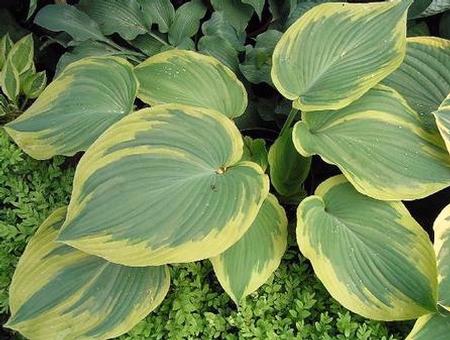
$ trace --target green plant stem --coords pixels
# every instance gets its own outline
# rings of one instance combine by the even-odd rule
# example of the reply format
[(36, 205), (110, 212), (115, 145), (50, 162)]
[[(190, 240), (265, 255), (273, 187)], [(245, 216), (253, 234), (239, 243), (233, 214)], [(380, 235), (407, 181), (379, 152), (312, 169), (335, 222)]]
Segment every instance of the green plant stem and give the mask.
[(280, 135), (280, 136), (288, 129), (289, 129), (296, 116), (298, 112), (298, 110), (294, 108), (292, 108), (281, 130)]

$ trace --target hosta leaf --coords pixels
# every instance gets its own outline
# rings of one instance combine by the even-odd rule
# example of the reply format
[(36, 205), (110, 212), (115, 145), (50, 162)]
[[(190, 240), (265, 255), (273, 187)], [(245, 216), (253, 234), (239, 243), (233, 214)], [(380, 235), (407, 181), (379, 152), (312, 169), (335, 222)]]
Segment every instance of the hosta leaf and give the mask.
[(152, 23), (156, 23), (160, 32), (162, 33), (166, 33), (169, 31), (169, 27), (172, 25), (173, 19), (175, 15), (175, 10), (170, 0), (139, 0), (142, 8), (143, 13), (149, 27), (150, 27)]
[(272, 81), (284, 97), (294, 101), (294, 107), (307, 111), (333, 109), (340, 109), (361, 96), (400, 65), (405, 55), (406, 12), (411, 0), (398, 0), (386, 2), (363, 4), (331, 3), (318, 5), (305, 14), (285, 32), (275, 49), (273, 56)]
[(408, 11), (408, 19), (412, 19), (420, 17), (420, 13), (421, 15), (428, 7), (431, 4), (432, 0), (414, 0), (410, 7)]
[(211, 259), (216, 276), (224, 289), (237, 305), (244, 298), (264, 284), (273, 272), (278, 268), (287, 245), (287, 218), (283, 208), (272, 194), (269, 194), (262, 206), (256, 218), (248, 230), (239, 241), (218, 256)]
[(100, 258), (86, 254), (66, 245), (55, 242), (59, 230), (65, 218), (66, 208), (60, 208), (48, 217), (33, 236), (20, 260), (13, 278), (10, 290), (10, 306), (12, 315), (6, 326), (19, 331), (30, 339), (103, 339), (115, 337), (125, 333), (155, 308), (164, 299), (169, 287), (169, 272), (167, 266), (153, 267), (127, 267), (110, 263)]
[(138, 35), (147, 32), (147, 27), (145, 17), (137, 0), (81, 0), (79, 6), (80, 9), (89, 15), (94, 21), (98, 23), (101, 30), (105, 35), (110, 35), (114, 33), (118, 33), (123, 38), (127, 40), (132, 40)]
[(436, 310), (436, 279), (437, 275), (435, 258), (432, 246), (427, 234), (412, 217), (401, 202), (389, 202), (372, 199), (357, 192), (343, 175), (328, 179), (319, 186), (314, 195), (302, 200), (297, 212), (297, 240), (301, 251), (311, 262), (315, 273), (333, 297), (345, 307), (365, 317), (380, 320), (399, 320), (415, 318)]
[(33, 64), (34, 50), (33, 36), (30, 34), (21, 39), (13, 45), (8, 55), (8, 59), (11, 59), (12, 63), (20, 76), (22, 74), (31, 68)]
[(210, 19), (202, 24), (202, 31), (205, 36), (216, 36), (221, 38), (233, 47), (235, 50), (242, 51), (244, 50), (245, 34), (243, 33), (238, 33), (234, 27), (227, 21), (225, 16), (223, 12), (213, 12)]
[(139, 49), (147, 55), (150, 56), (154, 55), (163, 51), (163, 50), (166, 45), (160, 40), (149, 34), (142, 34), (144, 35), (139, 35), (137, 38), (132, 41), (130, 41), (130, 44)]
[(377, 85), (358, 100), (338, 111), (302, 112), (302, 122), (295, 124), (293, 140), (298, 151), (305, 156), (319, 154), (326, 162), (337, 165), (352, 184), (362, 193), (375, 198), (385, 200), (410, 200), (425, 197), (450, 185), (450, 157), (438, 135), (428, 133), (422, 126), (419, 116), (411, 109), (397, 92), (385, 86)]
[(261, 17), (265, 2), (265, 0), (242, 0), (243, 3), (251, 5), (257, 14), (260, 19)]
[(433, 313), (435, 314), (430, 314), (420, 317), (416, 322), (413, 329), (406, 339), (407, 340), (441, 340), (447, 339), (450, 332), (450, 316), (444, 316), (437, 313)]
[(26, 82), (23, 84), (22, 89), (23, 87), (23, 92), (27, 98), (29, 98), (33, 99), (39, 96), (42, 91), (44, 90), (46, 83), (47, 79), (45, 70), (32, 75), (31, 77), (27, 78)]
[(437, 126), (450, 154), (450, 93), (441, 105), (438, 110), (433, 113), (435, 117)]
[(269, 150), (268, 159), (270, 167), (270, 176), (272, 185), (274, 186), (278, 193), (284, 196), (291, 196), (300, 193), (302, 190), (302, 184), (308, 175), (310, 169), (311, 161), (310, 157), (306, 158), (300, 155), (295, 148), (292, 139), (292, 133), (293, 129), (289, 129), (277, 138)]
[(235, 72), (239, 72), (239, 62), (238, 51), (226, 40), (218, 36), (204, 36), (199, 39), (198, 45), (198, 50), (202, 53), (214, 57)]
[(215, 11), (221, 12), (225, 19), (239, 32), (244, 32), (247, 26), (249, 21), (253, 14), (254, 10), (250, 5), (244, 3), (240, 0), (211, 0), (211, 3)]
[(92, 57), (75, 62), (66, 67), (59, 77), (51, 83), (47, 87), (33, 104), (19, 117), (5, 126), (6, 131), (25, 152), (36, 159), (46, 159), (56, 155), (72, 155), (77, 152), (85, 150), (98, 136), (112, 124), (131, 112), (137, 91), (137, 82), (131, 65), (123, 59), (116, 57)]
[(450, 204), (445, 208), (444, 208), (437, 218), (434, 224), (434, 245), (438, 267), (438, 278), (439, 286), (438, 303), (450, 311)]
[(3, 93), (12, 101), (15, 102), (19, 94), (20, 89), (20, 85), (19, 74), (12, 61), (12, 59), (8, 58), (1, 72), (1, 82), (0, 82)]
[(37, 7), (37, 4), (38, 0), (29, 0), (28, 12), (27, 15), (26, 20), (29, 20), (30, 18), (34, 13)]
[(56, 75), (59, 75), (63, 69), (64, 69), (70, 64), (74, 62), (87, 57), (98, 56), (106, 56), (121, 55), (120, 51), (102, 42), (92, 40), (88, 40), (79, 43), (69, 52), (64, 53), (59, 60), (56, 69)]
[(426, 8), (426, 10), (421, 13), (420, 17), (425, 17), (434, 15), (445, 11), (449, 9), (450, 9), (450, 2), (447, 0), (433, 0), (430, 5)]
[(249, 136), (244, 137), (244, 142), (243, 155), (241, 160), (246, 160), (251, 161), (259, 165), (265, 173), (268, 166), (268, 155), (266, 147), (265, 140), (260, 138), (254, 139), (250, 138)]
[(8, 33), (6, 33), (0, 40), (0, 71), (3, 67), (4, 63), (5, 63), (10, 50), (11, 50), (12, 46), (14, 45)]
[(404, 61), (398, 69), (382, 82), (393, 88), (401, 94), (416, 112), (418, 112), (429, 130), (435, 128), (434, 118), (430, 113), (436, 110), (450, 92), (450, 41), (433, 37), (412, 37), (407, 39), (407, 53)]
[(113, 262), (136, 266), (197, 261), (218, 255), (237, 241), (248, 230), (268, 192), (268, 179), (259, 166), (251, 162), (240, 162), (243, 145), (241, 135), (231, 120), (216, 111), (184, 105), (169, 104), (141, 110), (126, 117), (106, 131), (87, 151), (78, 165), (74, 181), (74, 187), (66, 221), (61, 232), (59, 240), (89, 253), (103, 257)]
[(151, 105), (170, 103), (186, 104), (214, 109), (230, 117), (237, 117), (243, 113), (247, 105), (247, 98), (245, 88), (232, 71), (215, 59), (195, 52), (178, 50), (171, 50), (151, 57), (136, 67), (135, 71), (140, 83), (138, 98)]
[(187, 2), (178, 8), (176, 11), (172, 25), (170, 27), (168, 34), (169, 41), (172, 45), (177, 46), (182, 42), (184, 38), (189, 38), (196, 34), (200, 27), (200, 21), (206, 13), (206, 8), (201, 0), (192, 0)]
[(87, 14), (79, 10), (74, 6), (63, 4), (56, 4), (54, 5), (48, 5), (42, 8), (35, 16), (34, 23), (51, 31), (59, 32), (63, 31), (67, 33), (75, 40), (80, 41), (90, 40), (106, 41), (108, 40), (102, 33), (97, 23), (90, 18)]
[(275, 30), (269, 30), (257, 36), (254, 48), (250, 45), (246, 45), (246, 54), (244, 62), (238, 66), (248, 81), (257, 84), (263, 82), (270, 84), (272, 84), (270, 73), (272, 66), (272, 54), (275, 46), (281, 37), (282, 33)]

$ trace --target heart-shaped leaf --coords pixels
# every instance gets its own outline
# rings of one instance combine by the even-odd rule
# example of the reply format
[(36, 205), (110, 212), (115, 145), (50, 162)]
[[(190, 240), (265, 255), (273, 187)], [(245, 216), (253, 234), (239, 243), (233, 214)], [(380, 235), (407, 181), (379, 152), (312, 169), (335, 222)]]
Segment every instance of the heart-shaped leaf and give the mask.
[(268, 178), (257, 164), (241, 160), (243, 145), (242, 137), (232, 121), (217, 111), (180, 105), (169, 104), (141, 110), (126, 117), (106, 131), (88, 150), (79, 162), (74, 181), (74, 187), (66, 221), (61, 232), (59, 240), (89, 253), (103, 257), (113, 262), (134, 266), (153, 265), (194, 261), (216, 256), (236, 242), (248, 230), (268, 192), (269, 186)]
[(134, 69), (140, 84), (138, 98), (151, 105), (175, 103), (197, 106), (216, 110), (231, 118), (239, 116), (244, 112), (247, 105), (247, 95), (244, 87), (232, 71), (222, 64), (215, 58), (190, 51), (178, 50), (170, 50), (149, 58)]
[(360, 97), (382, 79), (386, 77), (400, 65), (405, 55), (406, 12), (412, 0), (397, 0), (365, 4), (329, 3), (316, 6), (305, 14), (285, 32), (275, 49), (273, 55), (272, 81), (283, 96), (293, 101), (296, 108), (307, 111), (337, 109), (344, 107)]
[(239, 241), (218, 256), (211, 259), (216, 276), (224, 289), (237, 305), (244, 298), (265, 283), (270, 276), (278, 267), (287, 246), (287, 218), (283, 208), (272, 194), (269, 194), (262, 206), (257, 216), (249, 229), (242, 237)]
[(412, 217), (401, 202), (388, 202), (372, 199), (357, 192), (343, 175), (330, 178), (319, 186), (314, 195), (302, 200), (297, 212), (297, 240), (301, 251), (311, 262), (317, 276), (336, 300), (350, 310), (368, 318), (380, 320), (400, 320), (416, 318), (425, 314), (436, 311), (437, 270), (433, 248), (427, 234)]
[(110, 263), (101, 258), (89, 255), (63, 244), (55, 241), (66, 214), (66, 208), (60, 208), (47, 218), (30, 241), (17, 266), (10, 288), (10, 299), (11, 317), (6, 326), (19, 331), (29, 339), (104, 339), (116, 337), (128, 331), (161, 303), (168, 291), (170, 278), (168, 268), (164, 266), (154, 267), (127, 267)]
[(114, 57), (91, 57), (73, 63), (66, 67), (59, 77), (47, 86), (35, 102), (19, 117), (5, 126), (6, 131), (25, 152), (36, 159), (46, 159), (56, 155), (72, 155), (79, 151), (84, 151), (106, 129), (131, 111), (137, 91), (138, 84), (131, 65), (122, 58)]
[(305, 156), (319, 154), (326, 162), (337, 165), (358, 191), (374, 198), (385, 200), (410, 200), (425, 197), (450, 185), (450, 157), (440, 137), (425, 130), (419, 117), (406, 103), (404, 99), (395, 91), (385, 86), (377, 85), (358, 100), (339, 111), (302, 112), (302, 121), (294, 125), (293, 140), (298, 151)]

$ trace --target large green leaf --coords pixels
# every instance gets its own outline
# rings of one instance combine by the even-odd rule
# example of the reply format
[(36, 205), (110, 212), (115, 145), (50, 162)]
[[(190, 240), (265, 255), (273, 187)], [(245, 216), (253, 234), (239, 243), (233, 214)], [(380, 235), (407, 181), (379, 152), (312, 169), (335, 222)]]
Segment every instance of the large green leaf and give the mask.
[(108, 40), (102, 33), (97, 23), (91, 19), (88, 15), (73, 6), (65, 4), (57, 4), (53, 5), (48, 5), (42, 8), (35, 16), (34, 23), (49, 30), (58, 32), (63, 31), (69, 34), (75, 40), (80, 41), (91, 40), (106, 41)]
[(442, 137), (450, 154), (450, 93), (440, 106), (438, 110), (433, 113), (435, 117), (437, 126)]
[(352, 184), (362, 193), (378, 199), (387, 200), (410, 200), (425, 197), (450, 185), (450, 157), (439, 135), (428, 133), (423, 127), (419, 116), (411, 109), (397, 92), (385, 86), (377, 85), (358, 100), (339, 111), (303, 112), (302, 121), (295, 124), (293, 140), (298, 151), (305, 156), (319, 154), (326, 162), (337, 165)]
[(300, 155), (296, 150), (292, 140), (292, 133), (293, 129), (289, 129), (280, 136), (279, 136), (269, 150), (268, 159), (270, 167), (270, 176), (272, 185), (274, 186), (278, 193), (284, 196), (291, 196), (302, 192), (302, 185), (309, 173), (311, 162), (311, 157), (306, 158)]
[(383, 83), (393, 88), (401, 94), (411, 106), (423, 119), (427, 129), (433, 130), (435, 126), (434, 119), (430, 112), (435, 111), (450, 92), (450, 41), (434, 37), (412, 37), (407, 39), (407, 50), (405, 60), (398, 69), (387, 78), (383, 80)]
[(103, 257), (113, 262), (129, 265), (158, 265), (168, 263), (190, 262), (218, 255), (237, 241), (248, 230), (268, 192), (269, 180), (260, 167), (254, 163), (246, 161), (241, 162), (243, 143), (241, 135), (231, 120), (216, 111), (183, 105), (169, 104), (141, 110), (126, 117), (106, 131), (88, 150), (82, 158), (75, 174), (74, 187), (66, 221), (61, 232), (59, 240), (89, 253)]
[(372, 199), (357, 192), (343, 175), (330, 178), (319, 186), (314, 195), (302, 200), (297, 212), (297, 240), (301, 251), (311, 262), (315, 273), (333, 297), (345, 307), (367, 318), (382, 320), (399, 320), (415, 318), (436, 310), (437, 271), (434, 251), (427, 234), (411, 216), (401, 202), (388, 202)]
[(436, 313), (430, 314), (420, 317), (416, 322), (411, 332), (405, 340), (443, 340), (448, 339), (450, 332), (450, 316), (446, 316)]
[(247, 105), (247, 95), (244, 87), (233, 72), (214, 58), (190, 51), (176, 50), (171, 50), (151, 57), (136, 67), (135, 72), (140, 84), (138, 98), (151, 105), (170, 103), (177, 103), (204, 107), (216, 110), (230, 117), (237, 117), (243, 113)]
[(168, 268), (164, 266), (154, 267), (127, 267), (110, 263), (101, 258), (89, 255), (55, 241), (66, 214), (66, 208), (60, 208), (48, 217), (33, 236), (19, 262), (10, 287), (10, 299), (11, 317), (6, 326), (17, 330), (27, 337), (33, 339), (105, 339), (118, 336), (126, 332), (160, 304), (168, 291), (170, 278)]
[(434, 245), (438, 267), (438, 276), (439, 286), (438, 303), (450, 311), (450, 204), (444, 208), (437, 218), (434, 224)]
[(237, 304), (248, 295), (256, 290), (265, 283), (272, 273), (278, 268), (287, 245), (287, 218), (283, 208), (272, 194), (269, 194), (262, 206), (257, 216), (251, 226), (239, 241), (218, 256), (211, 259), (216, 276), (224, 289), (233, 300)]
[(147, 25), (138, 0), (81, 0), (79, 6), (80, 9), (89, 15), (94, 21), (98, 23), (101, 30), (105, 35), (110, 35), (114, 33), (118, 33), (122, 37), (127, 40), (132, 40), (138, 35), (147, 32)]
[(185, 38), (190, 38), (196, 34), (200, 27), (200, 20), (205, 16), (206, 12), (206, 8), (201, 0), (192, 0), (187, 2), (181, 6), (177, 9), (174, 17), (173, 22), (169, 29), (168, 36), (169, 41), (172, 45), (176, 46), (182, 43)]
[(294, 101), (295, 107), (305, 111), (336, 109), (344, 107), (361, 96), (400, 65), (405, 55), (406, 11), (412, 0), (396, 0), (392, 1), (364, 4), (328, 3), (319, 5), (311, 9), (286, 31), (277, 45), (273, 54), (272, 81), (283, 96)]
[(5, 126), (6, 131), (25, 152), (36, 159), (46, 159), (56, 155), (72, 155), (77, 152), (85, 150), (96, 138), (112, 124), (120, 119), (132, 110), (138, 84), (133, 72), (132, 66), (122, 58), (114, 57), (91, 57), (71, 64), (47, 87), (33, 104), (19, 117)]

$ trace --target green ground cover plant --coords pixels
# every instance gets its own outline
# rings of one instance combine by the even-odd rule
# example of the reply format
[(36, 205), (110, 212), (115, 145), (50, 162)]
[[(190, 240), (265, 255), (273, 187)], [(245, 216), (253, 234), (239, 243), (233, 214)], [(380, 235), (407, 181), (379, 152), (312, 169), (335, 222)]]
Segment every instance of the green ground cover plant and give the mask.
[[(371, 320), (404, 322), (389, 325), (391, 334), (412, 340), (445, 339), (450, 331), (450, 52), (445, 1), (399, 0), (372, 2), (249, 1), (85, 0), (49, 3), (32, 1), (11, 11), (23, 16), (18, 23), (9, 10), (7, 30), (0, 40), (1, 112), (6, 149), (14, 154), (13, 142), (21, 149), (15, 161), (43, 161), (40, 172), (62, 178), (62, 186), (45, 188), (50, 194), (25, 198), (41, 202), (40, 210), (20, 197), (10, 200), (15, 183), (8, 172), (12, 171), (21, 185), (33, 187), (40, 181), (28, 173), (26, 183), (5, 163), (5, 210), (26, 206), (36, 216), (30, 221), (25, 217), (4, 228), (5, 252), (15, 275), (6, 274), (9, 318), (4, 327), (32, 339), (105, 339), (143, 332), (142, 337), (273, 338), (365, 338), (388, 337), (388, 330), (377, 322), (363, 322), (343, 308)], [(191, 306), (187, 294), (178, 302), (176, 291), (188, 277), (205, 285), (192, 290), (213, 297), (203, 305)], [(285, 289), (291, 279), (281, 273), (301, 275), (312, 287)], [(159, 325), (153, 320), (167, 310), (170, 320), (189, 321), (182, 330), (167, 322)], [(332, 297), (322, 301), (323, 286)], [(266, 322), (269, 309), (275, 322)], [(208, 279), (200, 282), (200, 272)]]

